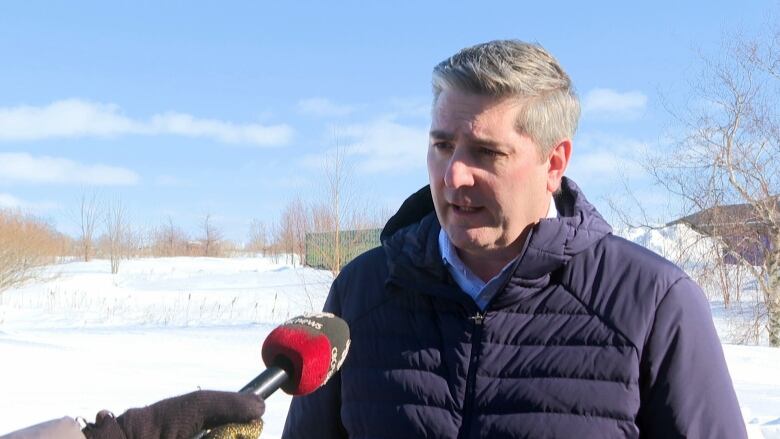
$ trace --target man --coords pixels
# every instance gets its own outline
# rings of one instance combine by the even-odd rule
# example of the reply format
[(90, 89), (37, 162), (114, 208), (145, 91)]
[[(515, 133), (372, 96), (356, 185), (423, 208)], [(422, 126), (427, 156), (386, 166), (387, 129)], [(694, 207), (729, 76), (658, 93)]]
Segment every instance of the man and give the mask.
[(350, 355), (338, 376), (317, 393), (293, 400), (285, 428), (285, 438), (742, 438), (746, 432), (707, 303), (700, 289), (677, 267), (651, 252), (611, 234), (611, 229), (572, 181), (563, 176), (569, 162), (580, 108), (569, 77), (543, 48), (517, 41), (496, 41), (467, 48), (438, 65), (433, 72), (434, 103), (428, 155), (429, 185), (407, 199), (382, 232), (382, 248), (371, 250), (348, 265), (334, 282), (325, 307), (348, 321), (353, 338)]

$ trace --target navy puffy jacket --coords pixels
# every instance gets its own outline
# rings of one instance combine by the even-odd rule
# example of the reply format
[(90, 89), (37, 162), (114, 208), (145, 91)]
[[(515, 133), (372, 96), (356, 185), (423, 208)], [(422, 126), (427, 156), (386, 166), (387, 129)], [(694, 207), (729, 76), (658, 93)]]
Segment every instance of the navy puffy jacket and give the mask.
[(408, 199), (383, 231), (383, 246), (362, 255), (343, 269), (333, 285), (324, 309), (343, 317), (351, 327), (352, 347), (342, 370), (325, 387), (308, 396), (293, 398), (283, 438), (407, 439), (412, 438), (746, 438), (745, 428), (707, 303), (700, 289), (679, 268), (648, 250), (613, 235), (610, 228), (571, 180), (564, 179), (561, 192), (554, 197), (560, 218), (540, 220), (529, 235), (513, 273), (483, 313), (452, 281), (442, 262), (437, 240), (440, 229), (427, 187)]

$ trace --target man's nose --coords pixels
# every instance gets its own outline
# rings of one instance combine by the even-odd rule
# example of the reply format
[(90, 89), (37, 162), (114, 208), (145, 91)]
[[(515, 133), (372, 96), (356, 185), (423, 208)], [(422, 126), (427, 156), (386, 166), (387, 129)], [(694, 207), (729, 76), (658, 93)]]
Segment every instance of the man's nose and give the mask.
[(474, 184), (473, 171), (469, 164), (456, 154), (455, 153), (449, 160), (445, 174), (445, 185), (450, 188), (456, 189), (457, 188), (471, 186)]

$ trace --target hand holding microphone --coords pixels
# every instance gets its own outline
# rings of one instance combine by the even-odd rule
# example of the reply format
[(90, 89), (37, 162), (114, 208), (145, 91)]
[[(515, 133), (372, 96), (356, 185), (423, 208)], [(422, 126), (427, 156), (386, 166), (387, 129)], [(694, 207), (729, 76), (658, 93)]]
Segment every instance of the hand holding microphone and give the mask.
[(96, 422), (85, 427), (82, 432), (87, 439), (148, 439), (189, 438), (203, 429), (209, 429), (230, 423), (244, 424), (260, 419), (264, 412), (265, 406), (263, 399), (255, 395), (230, 392), (206, 391), (202, 390), (163, 400), (146, 407), (130, 409), (116, 418), (107, 411), (101, 411), (96, 417)]
[(290, 395), (304, 395), (314, 391), (326, 383), (344, 362), (350, 345), (349, 329), (345, 321), (331, 314), (322, 313), (299, 316), (291, 319), (271, 332), (263, 343), (262, 357), (267, 369), (237, 392), (199, 391), (164, 400), (143, 408), (131, 409), (115, 418), (106, 411), (99, 413), (94, 424), (90, 424), (82, 431), (88, 439), (134, 439), (193, 438), (242, 438), (257, 437), (262, 429), (261, 417), (265, 410), (264, 399), (280, 388)]

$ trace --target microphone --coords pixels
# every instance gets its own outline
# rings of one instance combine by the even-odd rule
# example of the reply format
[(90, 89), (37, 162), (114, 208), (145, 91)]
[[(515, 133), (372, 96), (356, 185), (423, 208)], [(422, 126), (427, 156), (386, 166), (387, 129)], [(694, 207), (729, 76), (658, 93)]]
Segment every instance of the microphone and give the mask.
[(239, 392), (256, 394), (265, 399), (280, 388), (286, 393), (298, 396), (308, 394), (323, 386), (342, 365), (348, 352), (350, 344), (350, 334), (348, 326), (344, 320), (330, 313), (316, 313), (294, 317), (272, 331), (264, 341), (262, 349), (262, 357), (267, 369), (242, 388)]

